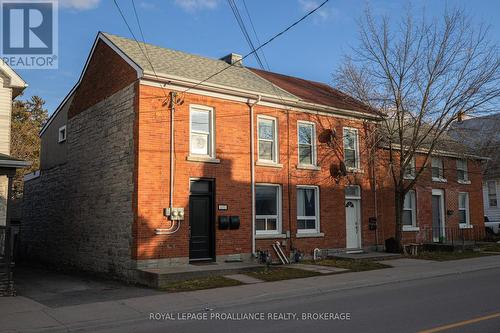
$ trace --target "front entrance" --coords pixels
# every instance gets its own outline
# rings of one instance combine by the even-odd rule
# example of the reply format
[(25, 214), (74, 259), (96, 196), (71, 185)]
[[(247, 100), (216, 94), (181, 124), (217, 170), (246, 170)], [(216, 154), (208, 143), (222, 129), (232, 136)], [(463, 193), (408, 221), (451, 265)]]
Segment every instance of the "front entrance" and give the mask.
[(346, 223), (346, 247), (349, 251), (349, 249), (361, 249), (361, 230), (360, 197), (361, 199), (359, 186), (348, 186), (345, 191), (346, 197), (345, 201)]
[(214, 212), (213, 208), (214, 204), (213, 192), (214, 184), (212, 180), (191, 180), (190, 185), (189, 210), (190, 240), (189, 255), (190, 261), (211, 260), (215, 260), (214, 235)]
[(434, 242), (440, 242), (444, 240), (445, 233), (444, 218), (444, 194), (443, 190), (437, 190), (433, 189), (432, 192), (432, 234)]

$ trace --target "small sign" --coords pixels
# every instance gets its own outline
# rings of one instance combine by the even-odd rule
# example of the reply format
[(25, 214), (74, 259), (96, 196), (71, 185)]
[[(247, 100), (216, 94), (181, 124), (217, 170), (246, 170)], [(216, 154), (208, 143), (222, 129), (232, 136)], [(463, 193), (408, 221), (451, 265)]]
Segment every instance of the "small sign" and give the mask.
[(228, 205), (226, 204), (219, 204), (218, 206), (218, 210), (221, 211), (227, 211), (228, 209)]

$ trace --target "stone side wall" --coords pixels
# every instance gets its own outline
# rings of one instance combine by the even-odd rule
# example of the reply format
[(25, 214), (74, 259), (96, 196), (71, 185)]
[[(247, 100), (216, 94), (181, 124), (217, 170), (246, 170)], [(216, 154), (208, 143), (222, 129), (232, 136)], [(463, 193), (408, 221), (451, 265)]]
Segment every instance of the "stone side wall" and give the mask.
[(108, 273), (125, 278), (130, 278), (132, 273), (131, 258), (133, 211), (132, 200), (133, 195), (134, 149), (135, 85), (132, 84), (114, 94), (68, 120), (67, 129), (68, 162), (52, 168), (41, 171), (41, 176), (25, 183), (24, 216), (22, 235), (22, 245), (26, 256), (57, 265), (98, 272)]

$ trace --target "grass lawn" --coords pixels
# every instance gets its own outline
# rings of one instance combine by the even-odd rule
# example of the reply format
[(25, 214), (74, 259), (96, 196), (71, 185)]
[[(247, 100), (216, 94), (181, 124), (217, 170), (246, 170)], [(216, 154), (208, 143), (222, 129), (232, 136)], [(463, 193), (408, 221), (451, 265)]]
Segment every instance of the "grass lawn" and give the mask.
[(272, 266), (268, 268), (263, 268), (253, 271), (245, 273), (246, 275), (265, 281), (275, 281), (291, 279), (311, 277), (314, 276), (322, 275), (321, 273), (317, 272), (303, 270), (294, 268), (276, 267)]
[(466, 251), (460, 252), (456, 251), (452, 252), (438, 251), (433, 252), (422, 252), (415, 256), (408, 256), (408, 258), (419, 259), (429, 260), (442, 261), (455, 260), (471, 258), (480, 257), (490, 255), (479, 251)]
[(361, 260), (341, 259), (332, 258), (328, 259), (324, 259), (316, 261), (308, 260), (300, 262), (306, 264), (310, 264), (326, 266), (331, 266), (335, 267), (348, 269), (354, 272), (366, 271), (385, 268), (390, 268), (391, 266), (372, 261), (368, 260)]
[(492, 243), (494, 242), (486, 244), (481, 244), (480, 247), (483, 251), (500, 252), (500, 243)]
[(233, 286), (241, 285), (242, 283), (238, 281), (220, 276), (209, 276), (200, 278), (181, 281), (173, 281), (167, 285), (160, 288), (162, 291), (173, 292), (191, 291), (198, 290), (215, 288)]

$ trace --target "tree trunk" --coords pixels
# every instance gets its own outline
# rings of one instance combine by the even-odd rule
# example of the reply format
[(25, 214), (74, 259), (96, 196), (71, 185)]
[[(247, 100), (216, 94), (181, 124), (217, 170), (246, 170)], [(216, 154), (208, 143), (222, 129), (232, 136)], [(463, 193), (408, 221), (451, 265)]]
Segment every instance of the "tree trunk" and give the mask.
[(397, 190), (393, 193), (395, 193), (395, 238), (397, 247), (400, 252), (401, 250), (402, 234), (403, 214), (404, 196), (403, 192)]

